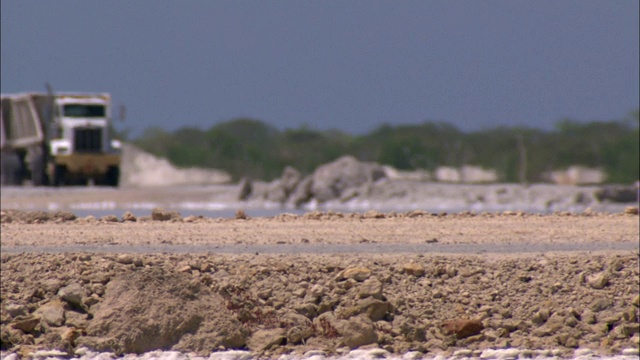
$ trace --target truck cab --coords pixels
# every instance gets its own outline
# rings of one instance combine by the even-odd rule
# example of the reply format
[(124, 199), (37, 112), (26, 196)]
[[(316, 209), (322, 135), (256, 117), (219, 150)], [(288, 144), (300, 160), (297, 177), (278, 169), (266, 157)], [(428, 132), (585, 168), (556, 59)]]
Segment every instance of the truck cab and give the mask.
[(118, 165), (121, 149), (121, 142), (111, 139), (109, 125), (111, 118), (110, 96), (106, 94), (89, 95), (85, 94), (58, 94), (54, 99), (53, 115), (48, 134), (51, 160), (49, 171), (52, 175), (53, 184), (83, 181), (90, 179), (99, 184), (115, 186), (119, 175)]

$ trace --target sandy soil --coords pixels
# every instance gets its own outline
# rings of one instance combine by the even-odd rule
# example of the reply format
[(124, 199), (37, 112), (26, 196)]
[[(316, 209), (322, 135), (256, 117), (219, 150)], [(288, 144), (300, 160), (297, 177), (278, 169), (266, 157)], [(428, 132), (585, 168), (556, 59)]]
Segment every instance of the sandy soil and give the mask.
[(216, 219), (190, 216), (184, 219), (175, 213), (166, 214), (177, 218), (167, 221), (153, 221), (151, 217), (130, 217), (128, 222), (114, 216), (97, 219), (91, 217), (65, 220), (65, 216), (74, 216), (68, 213), (20, 212), (4, 211), (2, 230), (2, 244), (4, 248), (14, 246), (131, 245), (178, 244), (184, 245), (327, 244), (360, 244), (367, 243), (390, 244), (421, 244), (430, 243), (447, 244), (590, 243), (637, 242), (639, 230), (637, 215), (628, 214), (606, 214), (602, 213), (541, 215), (508, 212), (499, 214), (434, 214), (418, 211), (396, 214), (387, 214), (374, 211), (363, 213), (311, 212), (304, 215), (283, 214), (272, 218)]
[[(449, 353), (461, 348), (480, 349), (514, 347), (524, 349), (562, 348), (570, 355), (575, 348), (586, 347), (608, 355), (640, 344), (640, 284), (638, 262), (638, 210), (606, 215), (602, 213), (539, 215), (517, 213), (495, 214), (432, 214), (418, 211), (396, 214), (369, 213), (351, 214), (314, 212), (301, 216), (283, 214), (274, 218), (218, 219), (180, 216), (176, 213), (157, 211), (150, 217), (121, 216), (76, 218), (70, 213), (2, 211), (1, 331), (2, 349), (26, 355), (40, 348), (55, 348), (71, 353), (80, 346), (119, 353), (139, 353), (156, 349), (170, 349), (202, 353), (231, 348), (248, 349), (265, 358), (317, 348), (332, 354), (341, 348), (380, 347), (399, 355), (413, 349), (428, 354)], [(238, 250), (237, 254), (144, 253), (127, 251), (131, 246), (168, 244), (189, 246), (204, 245), (311, 245), (432, 244), (484, 244), (488, 246), (504, 244), (574, 244), (570, 251), (502, 254), (394, 253), (363, 254), (356, 252), (329, 255), (303, 251), (298, 254), (259, 254)], [(118, 245), (121, 253), (82, 250), (87, 245)], [(64, 248), (64, 253), (37, 253), (42, 246)], [(598, 252), (581, 251), (581, 244), (600, 244)], [(33, 247), (25, 252), (9, 253), (14, 246)], [(628, 250), (611, 250), (614, 244), (629, 244)]]

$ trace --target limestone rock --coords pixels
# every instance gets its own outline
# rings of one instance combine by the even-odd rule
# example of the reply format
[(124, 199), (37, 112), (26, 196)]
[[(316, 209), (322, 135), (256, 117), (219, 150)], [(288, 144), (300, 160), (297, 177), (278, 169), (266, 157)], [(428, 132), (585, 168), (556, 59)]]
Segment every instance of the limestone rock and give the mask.
[(476, 319), (454, 319), (445, 321), (441, 325), (441, 329), (444, 334), (449, 335), (455, 335), (457, 339), (460, 339), (480, 334), (484, 327), (481, 321)]
[(168, 211), (164, 209), (160, 208), (153, 208), (151, 216), (153, 221), (159, 221), (180, 220), (181, 218), (181, 214), (176, 211)]
[(249, 334), (232, 313), (214, 305), (225, 302), (220, 296), (212, 293), (198, 282), (192, 282), (191, 275), (165, 270), (157, 266), (153, 266), (118, 276), (108, 283), (103, 300), (93, 312), (93, 319), (87, 327), (87, 335), (78, 339), (79, 343), (99, 351), (116, 349), (125, 353), (141, 353), (159, 349), (173, 348), (177, 350), (186, 349), (193, 351), (209, 350), (222, 346), (229, 348), (243, 347)]
[(118, 263), (126, 265), (133, 264), (134, 260), (134, 258), (132, 255), (128, 254), (121, 254), (116, 257), (115, 261)]
[(126, 211), (122, 216), (122, 221), (125, 222), (135, 222), (137, 221), (137, 217), (132, 213), (130, 211)]
[(28, 313), (28, 309), (25, 305), (21, 304), (10, 303), (12, 304), (8, 304), (5, 308), (5, 311), (13, 318), (15, 318), (19, 316), (26, 316)]
[(21, 330), (25, 333), (31, 333), (40, 322), (41, 318), (36, 316), (30, 315), (31, 316), (22, 317), (11, 322), (10, 325), (12, 328)]
[(534, 324), (539, 325), (540, 325), (544, 324), (547, 320), (549, 318), (550, 314), (548, 309), (542, 309), (532, 315), (531, 320)]
[(602, 289), (607, 285), (609, 281), (609, 277), (608, 273), (604, 272), (602, 272), (589, 276), (587, 276), (587, 284), (594, 289)]
[(281, 323), (286, 326), (287, 330), (286, 335), (287, 343), (294, 344), (300, 343), (314, 335), (314, 331), (313, 326), (311, 320), (307, 317), (303, 315), (297, 313), (291, 312), (287, 312), (281, 319)]
[(326, 164), (319, 167), (314, 171), (311, 187), (312, 196), (321, 203), (330, 200), (340, 198), (346, 190), (355, 188), (366, 184), (370, 184), (386, 176), (384, 168), (378, 164), (362, 162), (351, 156), (344, 156), (331, 163)]
[(389, 303), (381, 300), (376, 299), (372, 297), (369, 297), (364, 299), (359, 300), (355, 305), (347, 309), (344, 313), (344, 317), (347, 318), (363, 314), (367, 316), (371, 321), (377, 321), (381, 320), (385, 317), (388, 312), (390, 308)]
[(594, 324), (597, 322), (596, 315), (594, 312), (588, 309), (584, 311), (581, 316), (581, 320), (587, 324)]
[(311, 190), (313, 182), (313, 176), (308, 176), (299, 182), (297, 186), (289, 196), (289, 203), (290, 203), (297, 207), (311, 200), (312, 196), (313, 196)]
[(247, 347), (251, 350), (260, 352), (268, 349), (274, 346), (281, 344), (285, 339), (285, 330), (280, 328), (275, 329), (261, 330), (255, 332), (251, 336), (247, 341)]
[(119, 221), (117, 217), (118, 216), (112, 215), (106, 215), (101, 217), (100, 216), (100, 220), (104, 222), (117, 222)]
[(423, 277), (425, 273), (425, 269), (423, 265), (412, 263), (408, 263), (403, 265), (403, 271), (407, 274), (412, 275), (418, 277)]
[(43, 321), (49, 325), (54, 326), (62, 326), (65, 321), (65, 317), (64, 304), (59, 300), (57, 299), (40, 306), (35, 312), (36, 315), (40, 315)]
[(376, 299), (382, 299), (383, 285), (378, 279), (374, 277), (375, 278), (370, 278), (364, 281), (358, 289), (358, 297), (363, 298), (372, 297)]
[(363, 315), (354, 317), (347, 320), (341, 320), (337, 322), (336, 329), (342, 336), (342, 340), (347, 347), (354, 349), (366, 345), (372, 344), (377, 342), (377, 336), (373, 322), (366, 316)]
[(346, 269), (337, 276), (337, 280), (352, 279), (357, 280), (355, 281), (361, 282), (367, 279), (371, 276), (371, 270), (365, 267), (354, 267)]
[(243, 177), (240, 181), (238, 185), (238, 197), (237, 195), (238, 200), (245, 201), (249, 199), (252, 194), (253, 190), (252, 180), (246, 177)]
[(82, 299), (84, 295), (84, 291), (83, 286), (77, 283), (73, 283), (69, 285), (62, 288), (58, 291), (58, 294), (62, 299), (75, 306), (82, 306)]

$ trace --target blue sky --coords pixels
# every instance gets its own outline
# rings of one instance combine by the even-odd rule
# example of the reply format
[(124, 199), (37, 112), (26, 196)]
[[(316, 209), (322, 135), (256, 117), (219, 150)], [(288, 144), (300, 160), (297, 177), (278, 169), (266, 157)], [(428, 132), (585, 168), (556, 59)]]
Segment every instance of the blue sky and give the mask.
[(525, 126), (549, 129), (563, 117), (581, 121), (621, 119), (639, 107), (639, 4), (638, 0), (606, 1), (455, 1), (328, 1), (284, 0), (263, 1), (155, 0), (120, 1), (1, 1), (1, 92), (43, 91), (47, 81), (58, 91), (110, 91), (116, 104), (126, 104), (127, 120), (116, 127), (131, 129), (135, 135), (154, 125), (170, 130), (187, 126), (204, 128), (239, 117), (257, 118), (281, 129), (305, 126), (321, 130), (337, 129), (354, 134), (367, 133), (382, 124), (411, 124), (428, 120), (448, 122), (465, 131), (502, 126)]

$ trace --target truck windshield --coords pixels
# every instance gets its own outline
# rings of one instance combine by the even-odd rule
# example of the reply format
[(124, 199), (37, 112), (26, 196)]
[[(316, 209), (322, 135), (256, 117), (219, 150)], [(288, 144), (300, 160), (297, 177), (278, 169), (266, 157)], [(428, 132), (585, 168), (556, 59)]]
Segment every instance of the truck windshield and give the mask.
[(64, 117), (105, 117), (105, 106), (101, 105), (72, 104), (64, 105)]

